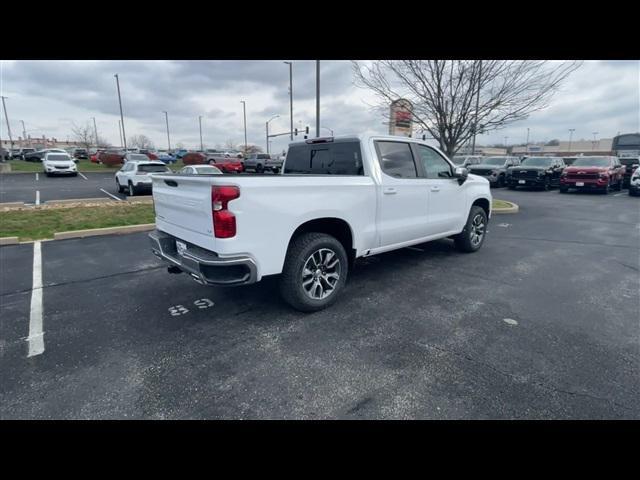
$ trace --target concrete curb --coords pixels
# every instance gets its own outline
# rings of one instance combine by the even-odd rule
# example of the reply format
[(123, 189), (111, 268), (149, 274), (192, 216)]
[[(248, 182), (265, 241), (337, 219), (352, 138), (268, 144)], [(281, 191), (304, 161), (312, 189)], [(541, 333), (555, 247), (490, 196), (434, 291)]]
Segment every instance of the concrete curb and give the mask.
[(5, 207), (9, 208), (18, 207), (22, 207), (26, 204), (23, 202), (7, 202), (3, 203), (0, 203), (0, 208), (5, 208)]
[(95, 236), (132, 233), (152, 230), (155, 229), (155, 223), (150, 224), (144, 224), (116, 227), (112, 227), (93, 229), (54, 233), (54, 240), (77, 238), (81, 238)]
[(0, 237), (0, 246), (17, 244), (20, 242), (19, 241), (18, 237)]
[(154, 200), (152, 195), (147, 195), (145, 196), (136, 196), (132, 198), (133, 197), (126, 197), (126, 201), (130, 203), (134, 203), (138, 202), (141, 203), (150, 201)]
[(503, 208), (492, 208), (492, 214), (511, 214), (516, 213), (519, 211), (519, 207), (517, 204), (503, 200), (500, 200), (503, 202), (508, 203), (512, 206), (511, 207)]
[(113, 198), (100, 197), (94, 198), (73, 199), (55, 200), (49, 200), (44, 202), (45, 205), (60, 205), (76, 203), (87, 203), (91, 202), (92, 203), (96, 202), (101, 203), (111, 203), (116, 202)]

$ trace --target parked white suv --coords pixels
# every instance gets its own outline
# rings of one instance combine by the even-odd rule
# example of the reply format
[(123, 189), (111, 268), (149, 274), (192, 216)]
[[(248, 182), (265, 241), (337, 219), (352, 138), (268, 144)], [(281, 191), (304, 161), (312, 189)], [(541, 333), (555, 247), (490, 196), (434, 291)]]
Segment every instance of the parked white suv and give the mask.
[(66, 153), (48, 151), (44, 156), (42, 162), (44, 173), (48, 176), (63, 174), (68, 175), (77, 176), (77, 169), (76, 164), (72, 158)]
[(442, 152), (417, 139), (401, 137), (361, 135), (311, 139), (290, 144), (281, 175), (265, 176), (153, 175), (153, 191), (157, 230), (150, 234), (153, 253), (167, 262), (171, 273), (186, 272), (199, 283), (207, 285), (242, 285), (256, 282), (269, 275), (280, 274), (280, 290), (283, 297), (294, 308), (304, 311), (320, 310), (334, 302), (342, 289), (355, 259), (434, 240), (450, 237), (461, 252), (474, 252), (481, 248), (486, 236), (492, 198), (488, 181), (452, 164)]
[(129, 196), (133, 196), (145, 190), (150, 192), (152, 188), (152, 174), (157, 173), (163, 173), (172, 172), (163, 162), (157, 161), (134, 161), (132, 160), (125, 163), (119, 171), (115, 173), (116, 185), (119, 193), (126, 192)]

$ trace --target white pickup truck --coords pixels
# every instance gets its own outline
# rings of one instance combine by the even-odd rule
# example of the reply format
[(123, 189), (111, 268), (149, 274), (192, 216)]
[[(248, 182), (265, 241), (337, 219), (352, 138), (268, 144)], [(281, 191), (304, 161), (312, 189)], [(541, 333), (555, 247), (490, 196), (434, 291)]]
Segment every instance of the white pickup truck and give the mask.
[(291, 143), (280, 175), (197, 175), (159, 174), (152, 176), (157, 229), (150, 234), (153, 253), (168, 262), (170, 273), (186, 272), (203, 285), (244, 285), (260, 281), (264, 276), (280, 274), (280, 291), (286, 302), (300, 311), (316, 311), (333, 303), (342, 289), (355, 259), (446, 237), (453, 238), (458, 249), (464, 252), (475, 252), (483, 245), (491, 212), (492, 198), (487, 180), (451, 163), (442, 152), (415, 138), (361, 135), (312, 139)]

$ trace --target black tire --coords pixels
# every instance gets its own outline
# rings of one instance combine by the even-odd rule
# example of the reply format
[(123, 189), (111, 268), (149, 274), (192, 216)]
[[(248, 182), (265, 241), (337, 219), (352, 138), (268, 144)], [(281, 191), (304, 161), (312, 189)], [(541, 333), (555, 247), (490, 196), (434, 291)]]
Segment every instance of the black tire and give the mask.
[(505, 186), (505, 179), (504, 175), (500, 175), (497, 182), (497, 187), (500, 188)]
[(273, 174), (277, 174), (279, 173), (279, 169), (278, 167), (274, 167), (272, 170)]
[[(285, 302), (295, 309), (304, 312), (311, 312), (321, 310), (328, 307), (336, 301), (345, 284), (348, 273), (348, 257), (342, 244), (334, 237), (321, 233), (312, 232), (303, 234), (294, 239), (289, 246), (282, 274), (280, 278), (280, 293)], [(312, 292), (308, 293), (303, 284), (303, 271), (306, 264), (311, 261), (311, 257), (320, 254), (321, 261), (323, 252), (328, 259), (330, 268), (335, 270), (336, 266), (331, 264), (337, 256), (338, 279), (325, 298), (312, 298)], [(317, 276), (317, 269), (308, 280), (314, 282), (309, 288), (316, 292), (314, 286), (318, 283), (321, 289), (320, 296), (327, 290), (326, 284), (331, 285), (325, 280), (323, 284)], [(329, 257), (327, 251), (333, 252), (334, 256)], [(314, 258), (313, 263), (317, 263)]]
[(118, 193), (123, 193), (124, 191), (123, 187), (119, 184), (119, 180), (117, 178), (116, 180), (116, 184)]
[(509, 184), (508, 187), (509, 190), (516, 190), (517, 186), (516, 188), (516, 185)]
[(615, 190), (619, 192), (622, 191), (623, 185), (623, 181), (624, 180), (620, 179)]
[(133, 186), (132, 182), (128, 182), (128, 186), (127, 195), (130, 196), (135, 196), (136, 192), (136, 188)]
[(560, 186), (559, 189), (559, 193), (568, 193), (568, 187), (564, 186)]
[[(456, 235), (454, 239), (455, 245), (458, 250), (467, 253), (471, 253), (480, 249), (486, 236), (487, 226), (487, 216), (485, 210), (476, 205), (471, 208), (467, 221), (463, 230), (460, 234)], [(479, 233), (480, 233), (479, 240), (473, 237)], [(478, 227), (482, 227), (482, 231), (478, 232)]]
[(545, 178), (542, 188), (545, 191), (549, 191), (551, 187), (549, 177)]
[(264, 169), (262, 165), (261, 164), (257, 164), (255, 170), (258, 173), (263, 173), (264, 171)]

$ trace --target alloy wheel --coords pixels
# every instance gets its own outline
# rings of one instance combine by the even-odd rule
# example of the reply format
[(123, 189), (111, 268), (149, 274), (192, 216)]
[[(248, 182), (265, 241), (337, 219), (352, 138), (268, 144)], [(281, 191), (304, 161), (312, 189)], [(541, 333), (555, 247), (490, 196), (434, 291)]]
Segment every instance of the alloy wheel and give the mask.
[(305, 292), (311, 299), (318, 300), (326, 298), (334, 292), (335, 288), (339, 281), (341, 272), (341, 266), (339, 258), (335, 252), (328, 248), (321, 248), (312, 253), (305, 262), (302, 272), (302, 285)]

